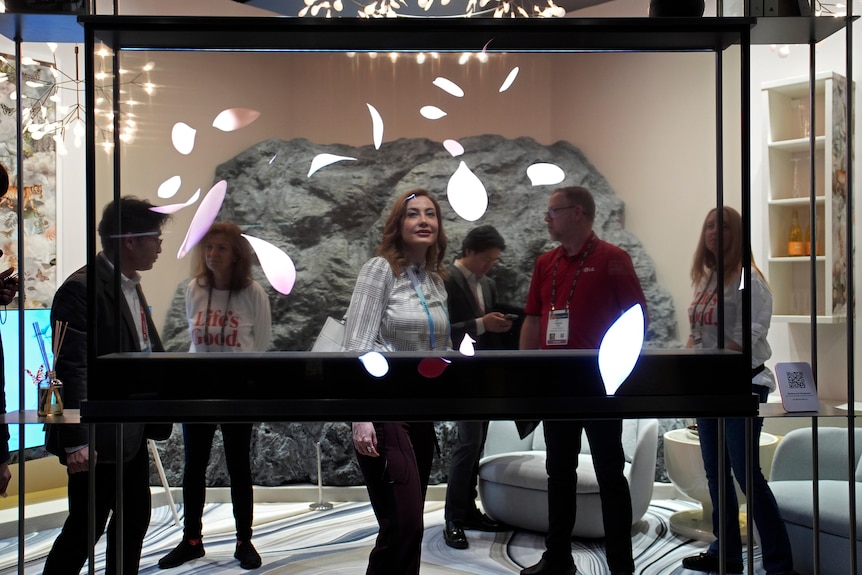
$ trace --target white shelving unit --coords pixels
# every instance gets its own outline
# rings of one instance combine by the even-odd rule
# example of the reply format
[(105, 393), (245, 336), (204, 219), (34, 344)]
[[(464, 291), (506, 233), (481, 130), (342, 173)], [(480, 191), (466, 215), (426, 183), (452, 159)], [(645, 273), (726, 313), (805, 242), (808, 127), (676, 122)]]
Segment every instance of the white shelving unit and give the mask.
[[(847, 298), (846, 189), (846, 79), (837, 73), (825, 72), (815, 75), (814, 132), (813, 146), (810, 138), (809, 111), (809, 80), (807, 76), (762, 84), (762, 99), (765, 122), (763, 139), (768, 205), (769, 254), (766, 272), (774, 295), (773, 320), (788, 322), (811, 322), (811, 255), (789, 256), (788, 239), (794, 210), (804, 234), (810, 223), (811, 209), (815, 210), (816, 224), (811, 233), (811, 250), (815, 250), (816, 314), (818, 323), (837, 323), (846, 321)], [(814, 157), (815, 197), (812, 204), (810, 196), (811, 153)]]

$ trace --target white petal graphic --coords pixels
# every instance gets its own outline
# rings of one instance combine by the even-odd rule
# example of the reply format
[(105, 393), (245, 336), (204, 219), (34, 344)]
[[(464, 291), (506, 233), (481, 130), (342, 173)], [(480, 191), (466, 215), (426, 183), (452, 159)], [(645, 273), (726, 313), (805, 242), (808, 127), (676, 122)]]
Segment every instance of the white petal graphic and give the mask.
[(216, 128), (225, 132), (234, 131), (245, 127), (254, 122), (260, 116), (260, 112), (255, 110), (240, 108), (227, 109), (218, 114), (212, 124)]
[(296, 278), (296, 270), (293, 261), (285, 252), (276, 246), (266, 241), (246, 234), (242, 234), (249, 242), (256, 253), (262, 269), (269, 282), (276, 291), (285, 295), (289, 294), (294, 286)]
[(619, 317), (605, 334), (600, 345), (598, 356), (598, 364), (600, 373), (608, 396), (613, 396), (632, 371), (639, 357), (643, 345), (645, 323), (643, 310), (640, 304), (635, 304)]
[(178, 122), (172, 127), (172, 142), (176, 150), (183, 155), (187, 155), (191, 153), (194, 148), (196, 132), (195, 129), (184, 123)]
[(152, 211), (165, 214), (174, 213), (197, 202), (201, 191), (199, 188), (192, 197), (184, 203), (172, 204), (161, 206), (156, 206), (149, 209)]
[(311, 177), (315, 172), (327, 166), (337, 162), (349, 160), (354, 162), (357, 158), (341, 156), (330, 154), (319, 154), (313, 158), (307, 177)]
[(383, 121), (381, 116), (377, 110), (370, 104), (367, 104), (372, 120), (373, 138), (375, 149), (379, 150), (382, 142), (384, 129)]
[(384, 356), (378, 352), (372, 351), (363, 355), (358, 358), (362, 363), (369, 374), (378, 378), (385, 376), (389, 370), (388, 362)]
[(178, 252), (177, 259), (181, 259), (191, 251), (203, 237), (209, 229), (214, 221), (223, 203), (228, 183), (224, 180), (220, 180), (209, 190), (199, 206), (190, 224), (185, 238)]
[(479, 179), (462, 160), (457, 170), (450, 178), (447, 188), (447, 198), (454, 211), (461, 217), (468, 221), (475, 221), (484, 215), (488, 205), (488, 197), (485, 187)]
[(443, 142), (444, 147), (453, 157), (457, 157), (463, 154), (465, 150), (461, 144), (455, 140), (448, 139)]
[(565, 177), (565, 173), (561, 168), (554, 164), (548, 163), (536, 163), (528, 167), (526, 172), (533, 186), (548, 185), (554, 185), (563, 181)]
[(469, 334), (465, 333), (464, 337), (459, 347), (459, 352), (463, 355), (470, 357), (475, 356), (475, 350), (474, 346), (475, 340), (473, 340)]
[(160, 185), (157, 192), (158, 197), (166, 199), (172, 198), (177, 192), (181, 186), (181, 176), (173, 176)]
[(446, 116), (446, 112), (434, 106), (423, 106), (420, 110), (420, 114), (424, 117), (431, 120), (436, 120)]
[(464, 92), (463, 89), (453, 82), (447, 79), (442, 77), (437, 77), (433, 82), (434, 85), (451, 95), (459, 98), (464, 96)]
[(509, 74), (499, 89), (499, 94), (509, 89), (514, 82), (519, 72), (519, 68), (516, 67), (511, 70)]

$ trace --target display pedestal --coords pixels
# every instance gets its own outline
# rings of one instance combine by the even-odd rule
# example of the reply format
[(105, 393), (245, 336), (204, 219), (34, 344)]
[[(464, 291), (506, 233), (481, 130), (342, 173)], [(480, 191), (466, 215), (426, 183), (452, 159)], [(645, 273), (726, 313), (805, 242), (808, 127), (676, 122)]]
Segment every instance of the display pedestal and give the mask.
[[(698, 438), (696, 434), (686, 428), (668, 431), (664, 435), (665, 462), (668, 478), (678, 491), (690, 498), (701, 503), (701, 509), (685, 510), (674, 513), (670, 519), (670, 526), (672, 531), (682, 536), (709, 542), (714, 540), (712, 525), (712, 506)], [(772, 460), (779, 437), (762, 431), (760, 438), (760, 459), (762, 472), (768, 478)], [(747, 513), (741, 510), (739, 514), (740, 531), (744, 543), (747, 537)], [(741, 506), (745, 501), (745, 497), (737, 485), (737, 498)]]

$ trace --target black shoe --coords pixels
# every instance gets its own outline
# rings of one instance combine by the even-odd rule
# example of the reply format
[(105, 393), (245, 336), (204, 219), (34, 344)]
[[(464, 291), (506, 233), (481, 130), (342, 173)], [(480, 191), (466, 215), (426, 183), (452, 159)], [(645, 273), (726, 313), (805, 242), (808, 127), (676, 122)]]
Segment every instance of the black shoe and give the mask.
[(458, 522), (446, 520), (444, 526), (444, 539), (446, 544), (450, 547), (457, 549), (467, 549), (469, 544), (463, 529)]
[(541, 560), (536, 564), (521, 570), (520, 575), (575, 575), (577, 569), (571, 558), (567, 561), (554, 562), (550, 561), (543, 556)]
[(495, 521), (480, 511), (476, 510), (473, 514), (469, 515), (465, 520), (459, 522), (461, 526), (464, 530), (476, 530), (488, 532), (497, 532), (509, 530), (506, 526)]
[[(682, 566), (687, 569), (704, 572), (719, 572), (719, 558), (707, 552), (703, 552), (697, 555), (687, 557), (682, 560)], [(743, 566), (742, 562), (726, 561), (726, 572), (730, 574), (743, 574)]]
[(236, 546), (234, 557), (240, 561), (240, 566), (245, 569), (256, 569), (262, 565), (262, 561), (260, 556), (252, 544), (250, 540), (244, 541), (238, 540)]
[(179, 566), (189, 561), (203, 557), (206, 553), (201, 539), (195, 539), (196, 543), (192, 544), (189, 540), (184, 538), (173, 550), (164, 557), (159, 560), (158, 565), (159, 569), (167, 569)]

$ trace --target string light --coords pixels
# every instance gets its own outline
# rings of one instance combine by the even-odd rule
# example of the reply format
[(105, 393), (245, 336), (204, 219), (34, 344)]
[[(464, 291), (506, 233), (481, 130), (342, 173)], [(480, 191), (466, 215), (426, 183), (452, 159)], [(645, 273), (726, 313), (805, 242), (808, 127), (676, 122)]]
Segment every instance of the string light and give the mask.
[[(40, 140), (47, 136), (52, 138), (60, 155), (67, 155), (66, 136), (71, 133), (76, 149), (82, 146), (86, 130), (86, 114), (83, 102), (84, 81), (80, 76), (79, 47), (75, 46), (75, 69), (74, 76), (68, 74), (58, 67), (56, 56), (57, 43), (47, 43), (54, 60), (50, 63), (41, 63), (28, 58), (22, 59), (22, 65), (47, 67), (49, 78), (41, 78), (41, 74), (23, 74), (25, 85), (36, 92), (36, 96), (28, 96), (22, 93), (22, 125), (24, 133), (34, 140)], [(156, 92), (156, 85), (150, 81), (149, 73), (155, 66), (149, 61), (138, 71), (120, 69), (120, 83), (121, 105), (128, 109), (124, 114), (124, 122), (120, 136), (121, 141), (128, 143), (134, 140), (137, 126), (133, 109)], [(97, 144), (107, 152), (113, 149), (113, 123), (111, 74), (106, 71), (106, 59), (112, 54), (103, 46), (96, 51), (99, 62), (99, 70), (94, 74), (96, 91), (94, 117)], [(0, 74), (0, 82), (7, 81), (11, 75), (15, 75), (14, 66), (7, 60), (0, 57), (7, 72)], [(75, 103), (62, 107), (61, 92), (74, 91)], [(51, 107), (57, 107), (56, 119), (48, 119), (48, 113)], [(12, 92), (9, 97), (16, 104), (16, 92)], [(14, 112), (15, 108), (6, 106), (3, 111)], [(136, 99), (135, 92), (144, 92), (140, 99)]]
[[(461, 13), (455, 12), (454, 17), (470, 17), (484, 15), (490, 15), (496, 18), (549, 18), (565, 16), (566, 10), (550, 0), (540, 5), (526, 0), (466, 0)], [(416, 0), (416, 7), (411, 7), (407, 0), (373, 0), (367, 3), (357, 0), (353, 0), (353, 5), (357, 7), (356, 16), (362, 18), (414, 17), (409, 12), (421, 11), (428, 12), (433, 6), (436, 0)], [(338, 17), (345, 10), (341, 0), (304, 0), (304, 6), (298, 13), (299, 17), (309, 16), (314, 17), (322, 16), (327, 18)], [(440, 0), (440, 5), (452, 9), (449, 5), (451, 0)]]

